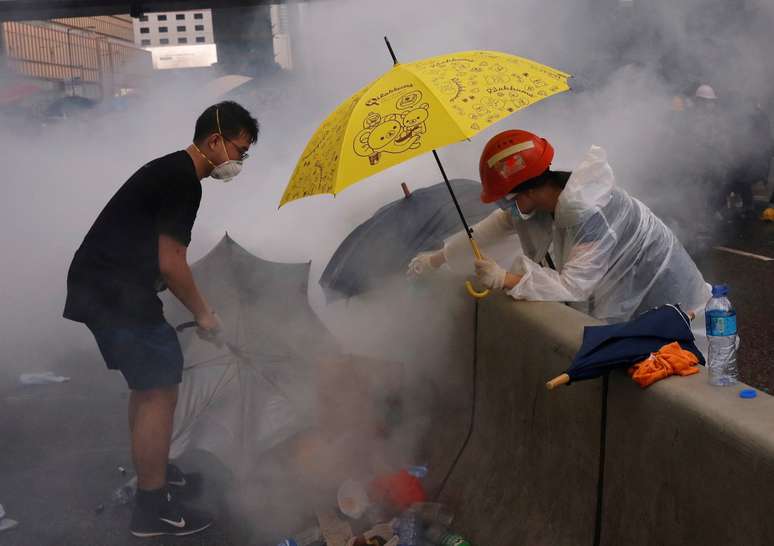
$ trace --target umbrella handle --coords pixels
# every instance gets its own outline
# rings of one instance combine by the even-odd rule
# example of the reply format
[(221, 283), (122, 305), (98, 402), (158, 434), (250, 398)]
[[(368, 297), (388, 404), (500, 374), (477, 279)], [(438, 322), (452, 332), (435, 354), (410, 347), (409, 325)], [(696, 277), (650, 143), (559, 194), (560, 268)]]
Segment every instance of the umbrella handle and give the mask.
[[(492, 292), (488, 289), (481, 291), (476, 291), (471, 282), (466, 280), (465, 286), (470, 296), (477, 299), (482, 299), (488, 296)], [(479, 248), (477, 243), (473, 237), (469, 235), (469, 240), (474, 254), (477, 259), (482, 259), (482, 255)]]
[(486, 297), (490, 294), (490, 290), (486, 289), (482, 291), (476, 291), (471, 282), (466, 280), (465, 285), (468, 293), (474, 298), (478, 299), (482, 299)]
[(197, 323), (194, 321), (189, 321), (191, 322), (186, 322), (182, 323), (175, 327), (175, 330), (179, 333), (185, 330), (186, 329), (191, 328), (197, 326)]
[(564, 373), (551, 380), (546, 383), (546, 388), (549, 390), (553, 390), (559, 386), (568, 384), (570, 381), (570, 376), (566, 373)]

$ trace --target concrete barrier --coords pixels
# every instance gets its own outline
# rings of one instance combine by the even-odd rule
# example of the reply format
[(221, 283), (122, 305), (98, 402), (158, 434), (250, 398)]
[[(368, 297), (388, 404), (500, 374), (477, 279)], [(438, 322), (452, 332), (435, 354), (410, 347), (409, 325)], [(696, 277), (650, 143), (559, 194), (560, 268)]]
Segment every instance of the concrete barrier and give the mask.
[[(495, 295), (478, 303), (477, 366), (477, 403), (472, 437), (440, 495), (458, 514), (457, 528), (475, 544), (488, 546), (589, 545), (628, 546), (649, 545), (773, 545), (774, 536), (774, 399), (761, 393), (756, 400), (738, 399), (738, 388), (723, 389), (708, 386), (705, 374), (668, 379), (643, 391), (623, 373), (614, 373), (609, 382), (604, 490), (598, 510), (603, 392), (601, 380), (582, 382), (550, 392), (544, 388), (545, 381), (565, 370), (579, 347), (584, 326), (597, 323), (592, 319), (560, 304), (516, 302)], [(438, 446), (449, 456), (460, 443)]]
[(710, 386), (703, 368), (702, 373), (691, 377), (667, 379), (643, 391), (624, 375), (611, 377), (609, 396), (605, 490), (603, 511), (602, 544), (608, 546), (657, 544), (666, 546), (691, 545), (713, 546), (746, 545), (770, 546), (774, 544), (774, 398), (763, 393), (749, 401), (738, 397), (739, 388), (720, 388)]

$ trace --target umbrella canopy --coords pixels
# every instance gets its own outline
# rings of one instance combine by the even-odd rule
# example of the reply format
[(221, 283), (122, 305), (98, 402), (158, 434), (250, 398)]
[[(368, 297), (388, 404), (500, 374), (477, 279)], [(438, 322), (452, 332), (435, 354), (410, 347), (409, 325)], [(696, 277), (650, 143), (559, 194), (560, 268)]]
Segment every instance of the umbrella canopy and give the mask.
[[(235, 472), (245, 469), (251, 460), (314, 422), (315, 386), (314, 375), (318, 358), (338, 353), (338, 345), (308, 304), (307, 291), (310, 264), (281, 264), (263, 260), (249, 253), (226, 235), (212, 251), (192, 266), (194, 277), (224, 324), (223, 338), (228, 344), (221, 349), (199, 339), (191, 333), (184, 334), (180, 341), (184, 347), (185, 365), (175, 418), (171, 453), (174, 458), (187, 450), (196, 448), (210, 452)], [(191, 318), (174, 298), (168, 297), (164, 306), (168, 319), (175, 324)]]
[(231, 74), (220, 77), (210, 81), (205, 84), (202, 90), (203, 95), (209, 100), (213, 101), (251, 81), (253, 78), (246, 76), (235, 74)]
[[(415, 191), (406, 197), (392, 202), (382, 207), (369, 219), (357, 227), (341, 244), (331, 258), (319, 281), (329, 302), (345, 297), (351, 297), (379, 286), (386, 277), (404, 272), (408, 263), (418, 252), (440, 248), (446, 238), (459, 230), (459, 219), (443, 182)], [(482, 203), (479, 198), (481, 187), (478, 182), (465, 179), (456, 179), (449, 181), (458, 199), (473, 223), (479, 221), (494, 210), (494, 205)]]
[(552, 388), (560, 384), (599, 377), (611, 369), (631, 366), (641, 361), (671, 342), (678, 342), (681, 347), (695, 355), (701, 365), (705, 363), (704, 357), (695, 345), (695, 339), (690, 328), (690, 318), (676, 305), (665, 305), (646, 312), (633, 320), (611, 325), (585, 327), (582, 345), (567, 372), (549, 382), (547, 386)]
[(51, 103), (46, 109), (45, 114), (50, 117), (71, 118), (83, 114), (96, 107), (97, 101), (85, 97), (75, 96), (67, 96), (59, 99)]
[(550, 96), (568, 90), (568, 74), (524, 58), (493, 51), (466, 51), (395, 66), (388, 72), (360, 90), (340, 105), (322, 124), (313, 135), (299, 160), (279, 205), (315, 194), (335, 194), (358, 181), (416, 156), (471, 137), (510, 114)]

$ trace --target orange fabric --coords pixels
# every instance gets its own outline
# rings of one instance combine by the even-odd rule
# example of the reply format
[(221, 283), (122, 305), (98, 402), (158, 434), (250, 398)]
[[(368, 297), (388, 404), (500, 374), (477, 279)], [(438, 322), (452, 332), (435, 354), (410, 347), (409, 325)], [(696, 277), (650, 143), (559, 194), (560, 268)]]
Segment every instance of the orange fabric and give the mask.
[(666, 345), (643, 361), (629, 368), (629, 374), (641, 387), (645, 388), (658, 381), (675, 374), (683, 376), (693, 375), (699, 372), (697, 357), (689, 351), (682, 349), (677, 341)]

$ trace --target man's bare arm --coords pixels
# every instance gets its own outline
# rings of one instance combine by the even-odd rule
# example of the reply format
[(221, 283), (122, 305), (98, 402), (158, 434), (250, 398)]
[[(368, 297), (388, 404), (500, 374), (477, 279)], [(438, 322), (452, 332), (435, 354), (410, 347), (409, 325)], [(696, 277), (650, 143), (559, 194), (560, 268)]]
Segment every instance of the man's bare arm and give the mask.
[(187, 260), (187, 247), (172, 237), (164, 234), (160, 234), (158, 243), (159, 263), (160, 272), (165, 282), (171, 291), (193, 315), (198, 325), (206, 330), (217, 329), (218, 322), (209, 306), (197, 287)]

